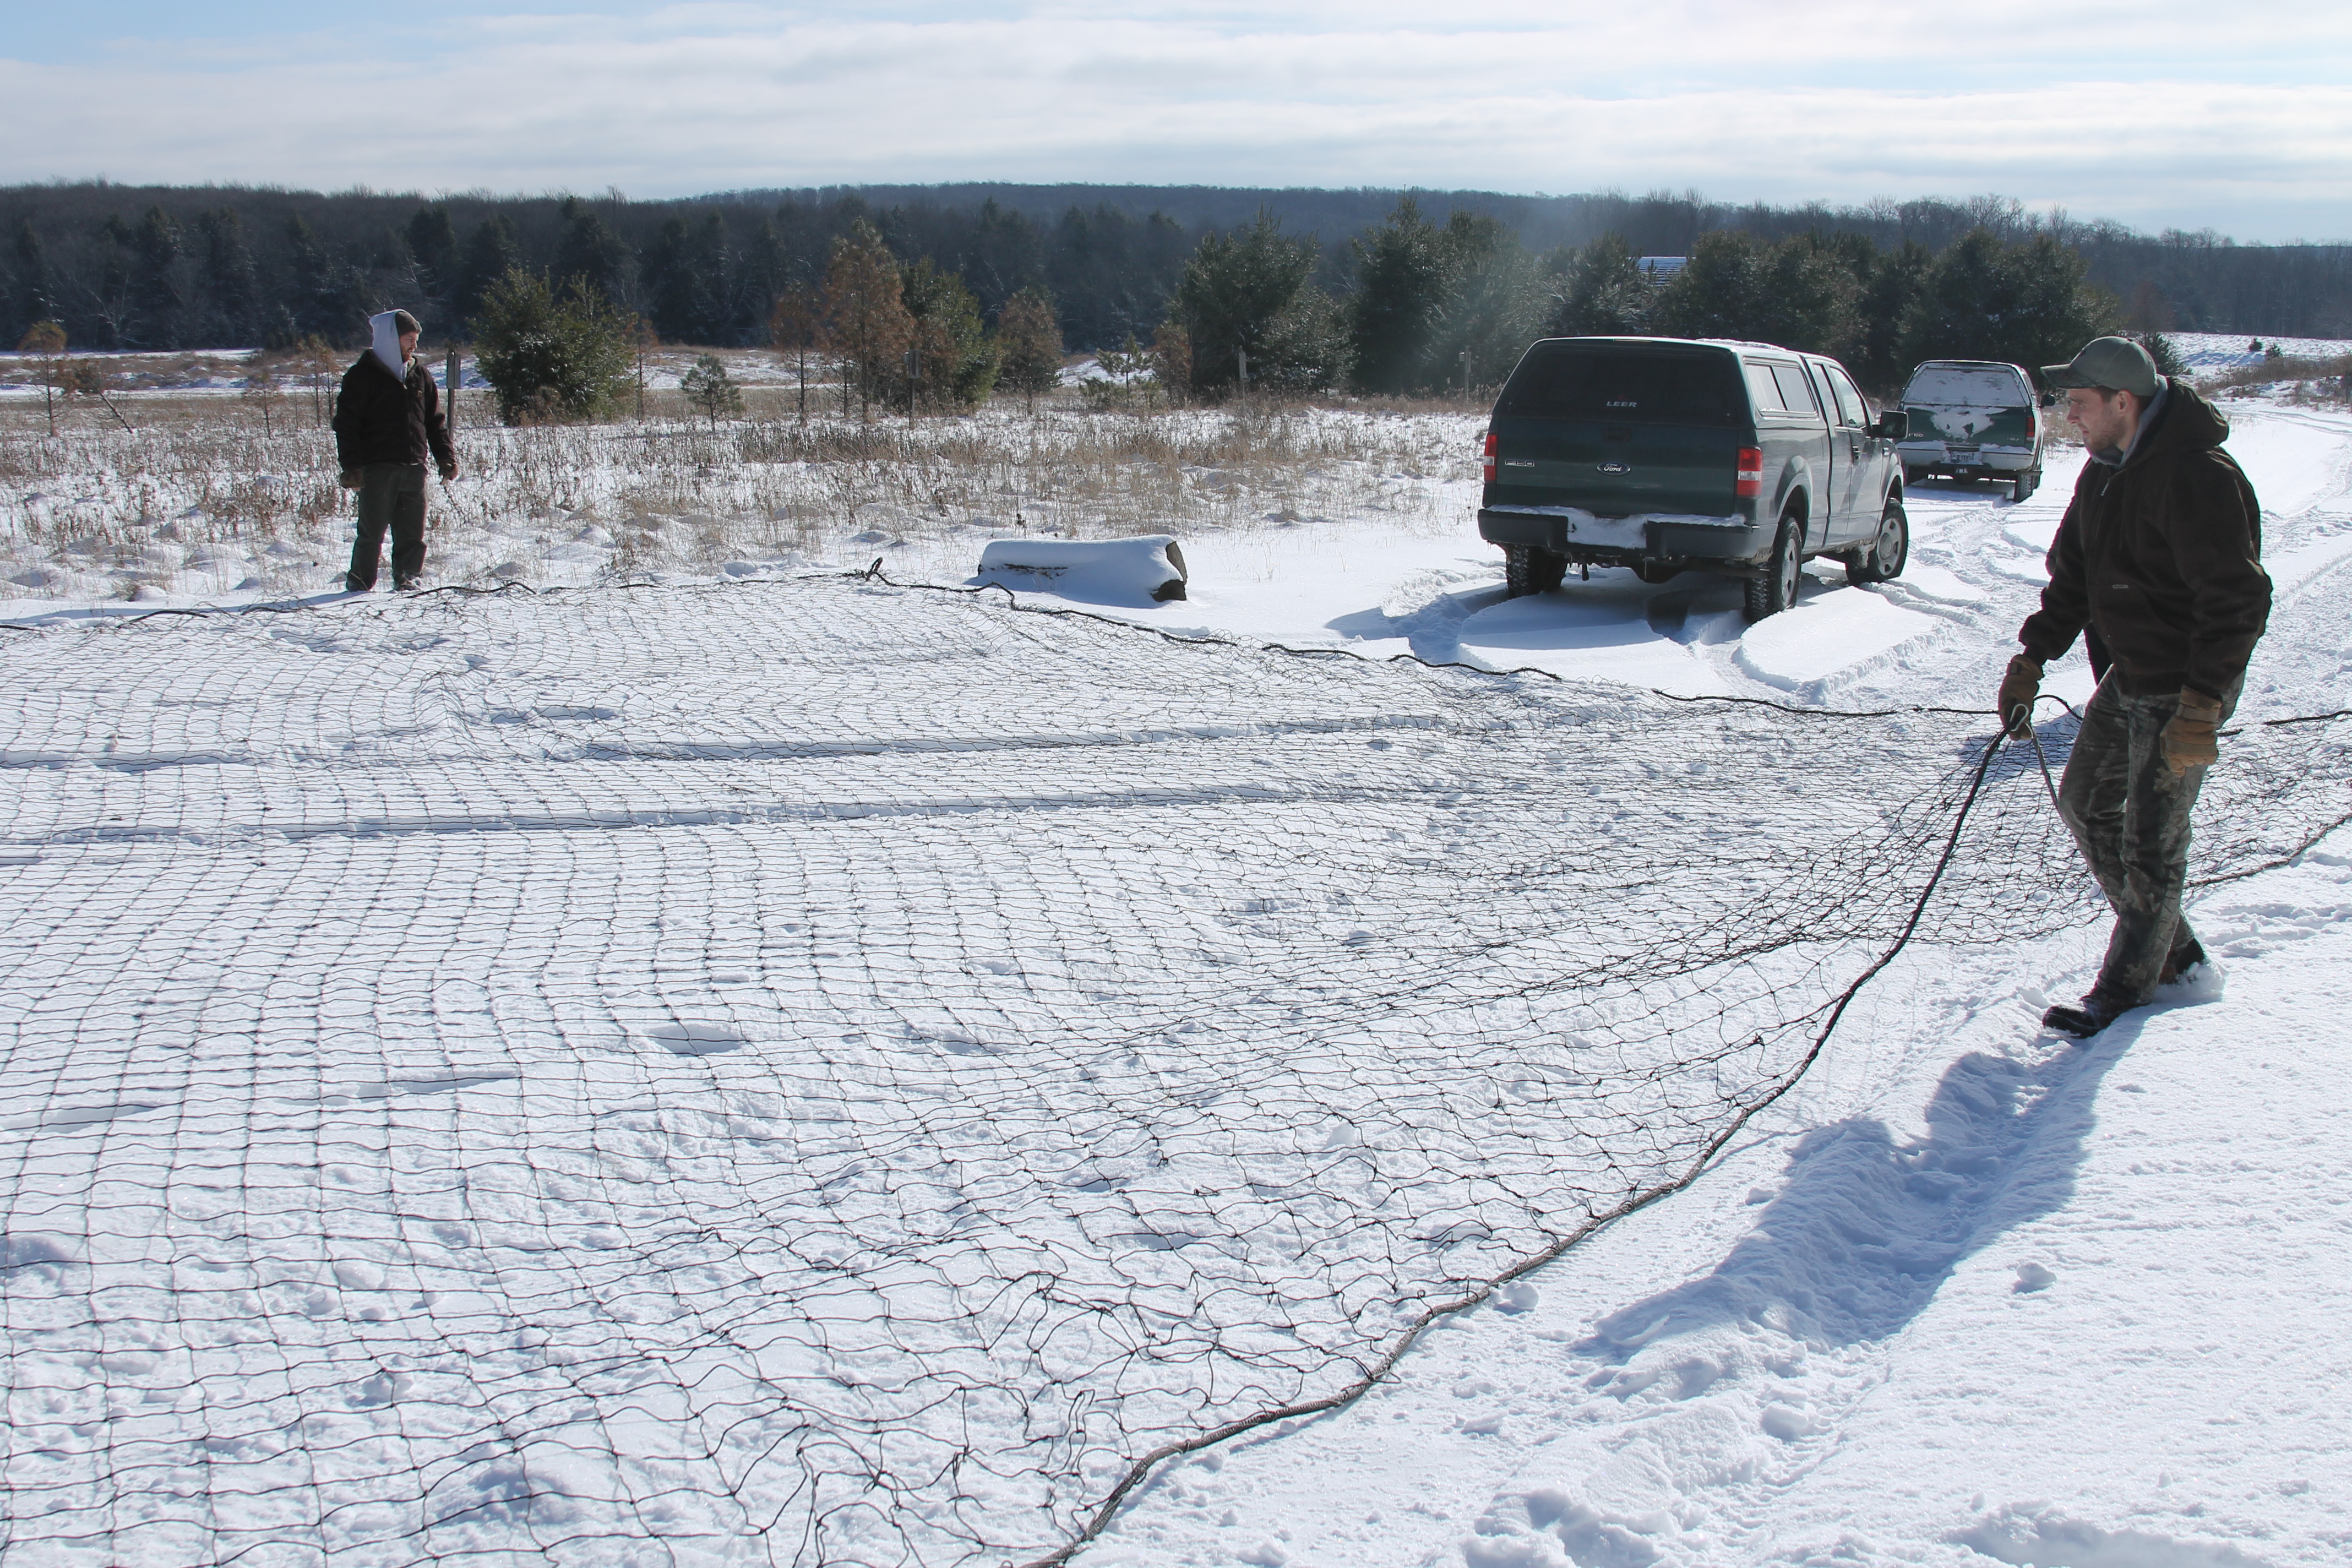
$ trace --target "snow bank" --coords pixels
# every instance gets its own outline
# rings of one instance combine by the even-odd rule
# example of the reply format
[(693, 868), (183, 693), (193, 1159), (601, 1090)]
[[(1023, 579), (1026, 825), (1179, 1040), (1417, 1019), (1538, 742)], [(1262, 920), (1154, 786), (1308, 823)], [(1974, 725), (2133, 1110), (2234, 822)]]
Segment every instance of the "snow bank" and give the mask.
[(1083, 602), (1130, 605), (1185, 599), (1187, 574), (1178, 541), (1168, 535), (1147, 535), (1104, 541), (1024, 538), (994, 540), (984, 546), (975, 583), (994, 583)]
[(1742, 639), (1737, 663), (1747, 673), (1769, 685), (1794, 692), (1814, 692), (1836, 678), (1874, 668), (1906, 648), (1937, 634), (1941, 623), (1931, 617), (1898, 607), (1884, 597), (1862, 589), (1846, 588), (1800, 600), (1798, 606), (1751, 626)]
[(1641, 584), (1629, 572), (1612, 569), (1554, 593), (1503, 601), (1470, 615), (1459, 627), (1459, 652), (1466, 659), (1498, 669), (1538, 668), (1576, 680), (1604, 680), (1684, 695), (1719, 695), (1732, 689), (1706, 657), (1706, 644), (1735, 625), (1739, 588), (1729, 581), (1691, 573), (1677, 592), (1661, 592)]

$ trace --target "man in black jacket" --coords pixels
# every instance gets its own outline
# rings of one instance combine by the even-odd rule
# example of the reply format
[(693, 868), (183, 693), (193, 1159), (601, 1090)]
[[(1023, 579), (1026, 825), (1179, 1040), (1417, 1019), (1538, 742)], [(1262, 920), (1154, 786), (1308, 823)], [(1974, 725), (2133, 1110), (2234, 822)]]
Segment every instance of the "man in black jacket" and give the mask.
[(415, 356), (420, 328), (415, 318), (403, 310), (372, 316), (373, 344), (345, 374), (338, 396), (333, 422), (343, 487), (358, 491), (357, 533), (344, 587), (353, 593), (373, 590), (384, 534), (390, 531), (394, 586), (404, 591), (417, 585), (425, 559), (425, 466), (429, 458), (446, 483), (456, 477), (457, 466), (436, 383), (426, 366)]
[(2060, 788), (2060, 808), (2116, 915), (2096, 984), (2077, 1005), (2051, 1006), (2044, 1026), (2081, 1037), (2091, 1036), (2206, 958), (2180, 911), (2192, 808), (2208, 767), (2218, 762), (2216, 732), (2236, 703), (2252, 651), (2266, 626), (2272, 585), (2261, 564), (2259, 503), (2242, 471), (2221, 447), (2230, 432), (2226, 417), (2181, 380), (2163, 377), (2139, 343), (2109, 336), (2093, 341), (2069, 364), (2044, 368), (2047, 382), (2065, 390), (2070, 419), (2083, 434), (2089, 454), (2046, 561), (2050, 578), (2000, 689), (1999, 712), (2011, 733), (2027, 733), (2043, 666), (2064, 652), (2086, 627), (2095, 628), (2114, 659), (2085, 710)]

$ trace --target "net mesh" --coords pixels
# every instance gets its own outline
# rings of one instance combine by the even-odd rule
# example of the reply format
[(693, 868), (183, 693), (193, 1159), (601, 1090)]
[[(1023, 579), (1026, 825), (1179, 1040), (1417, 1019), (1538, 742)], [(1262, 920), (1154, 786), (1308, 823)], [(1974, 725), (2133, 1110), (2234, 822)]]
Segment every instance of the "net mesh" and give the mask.
[[(492, 598), (444, 595), (331, 610), (52, 630), (12, 642), (0, 817), (0, 1555), (48, 1563), (998, 1563), (1061, 1547), (1151, 1447), (1348, 1385), (1422, 1312), (1685, 1169), (1803, 1059), (1829, 1008), (1911, 911), (1982, 757), (1989, 720), (1925, 712), (1843, 719), (1155, 637), (972, 595), (819, 581)], [(1918, 938), (1937, 944), (2010, 942), (2097, 914), (2028, 749), (2007, 748)], [(2291, 854), (2342, 815), (2352, 732), (2340, 721), (2246, 730), (2208, 786), (2196, 874), (2231, 876)]]

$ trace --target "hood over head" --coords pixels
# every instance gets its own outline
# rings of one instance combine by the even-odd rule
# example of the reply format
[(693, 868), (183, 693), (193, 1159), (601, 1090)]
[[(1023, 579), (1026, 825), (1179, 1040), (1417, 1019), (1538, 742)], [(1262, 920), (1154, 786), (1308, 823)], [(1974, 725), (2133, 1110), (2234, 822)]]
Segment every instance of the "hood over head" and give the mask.
[(2120, 468), (2145, 460), (2162, 448), (2200, 451), (2221, 447), (2231, 435), (2230, 420), (2222, 411), (2181, 378), (2166, 377), (2156, 399), (2150, 404), (2130, 444), (2121, 452), (2088, 454), (2093, 460)]
[(415, 319), (404, 310), (395, 310), (379, 313), (369, 318), (373, 337), (372, 351), (380, 363), (397, 379), (405, 380), (409, 367), (407, 360), (400, 351), (399, 337), (403, 331), (419, 330)]

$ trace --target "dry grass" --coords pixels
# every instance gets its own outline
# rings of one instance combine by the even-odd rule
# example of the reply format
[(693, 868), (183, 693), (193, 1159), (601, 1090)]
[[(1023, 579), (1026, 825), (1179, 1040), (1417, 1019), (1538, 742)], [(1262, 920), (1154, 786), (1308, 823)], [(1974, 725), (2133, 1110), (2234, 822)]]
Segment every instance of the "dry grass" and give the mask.
[[(509, 428), (487, 423), (488, 399), (469, 391), (459, 398), (460, 481), (436, 492), (433, 574), (438, 581), (595, 581), (670, 572), (709, 573), (730, 562), (927, 561), (970, 563), (978, 535), (1021, 530), (1090, 537), (1228, 530), (1328, 519), (1447, 527), (1458, 509), (1443, 487), (1475, 480), (1477, 416), (1444, 405), (1242, 403), (1213, 410), (1087, 412), (1076, 395), (960, 417), (844, 419), (835, 408), (802, 422), (792, 387), (750, 387), (745, 417), (716, 425), (691, 416), (676, 391), (649, 392), (646, 416), (607, 424)], [(0, 596), (74, 597), (317, 589), (337, 574), (349, 541), (349, 496), (336, 485), (333, 438), (299, 392), (265, 420), (256, 402), (231, 395), (155, 393), (116, 397), (134, 428), (125, 433), (101, 407), (76, 405), (51, 439), (37, 403), (12, 397), (0, 410)]]
[(2234, 367), (2200, 381), (2200, 389), (2215, 397), (2279, 388), (2286, 402), (2295, 405), (2341, 405), (2352, 400), (2352, 354), (2323, 359), (2285, 355)]

